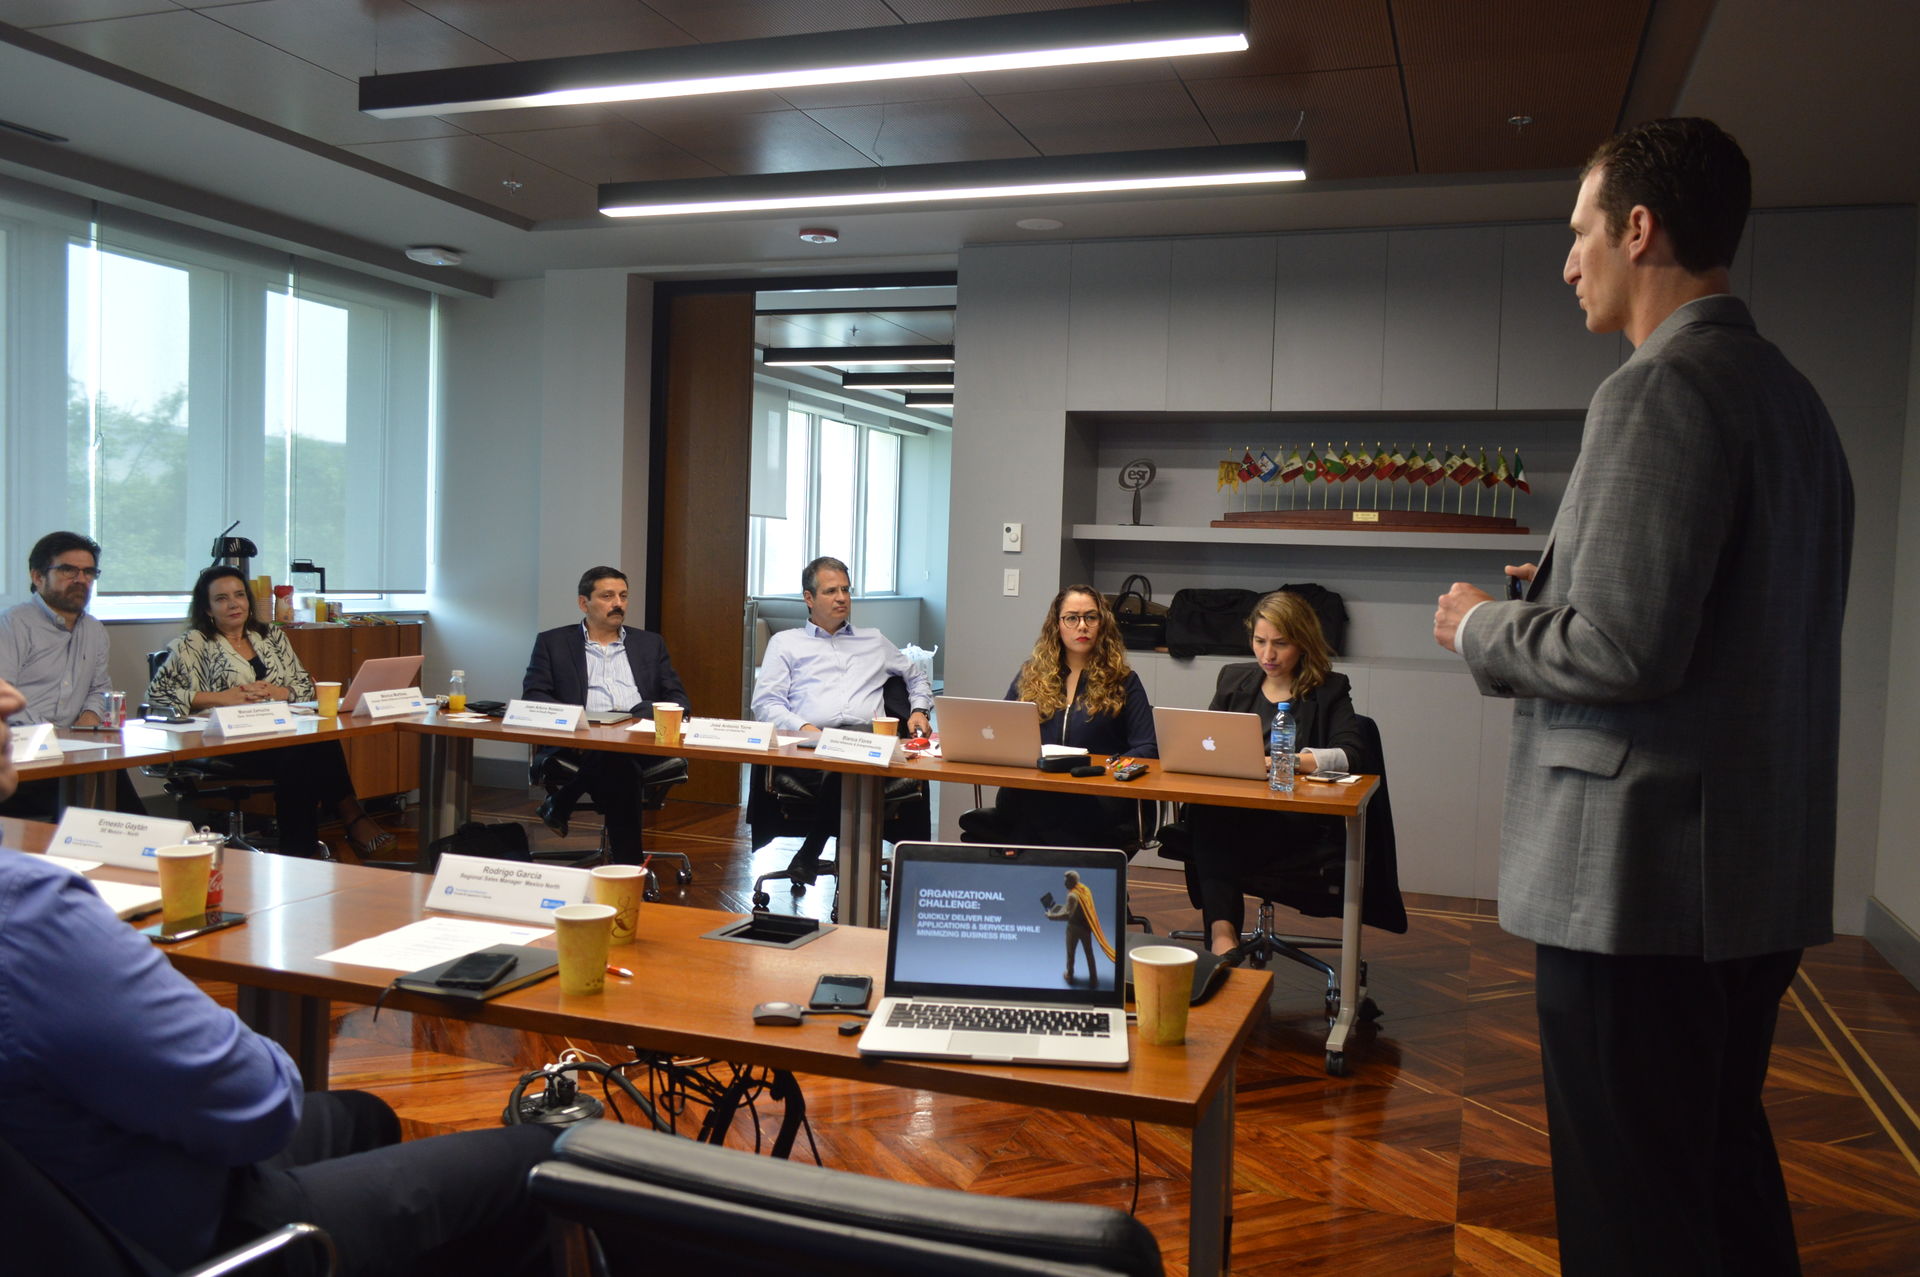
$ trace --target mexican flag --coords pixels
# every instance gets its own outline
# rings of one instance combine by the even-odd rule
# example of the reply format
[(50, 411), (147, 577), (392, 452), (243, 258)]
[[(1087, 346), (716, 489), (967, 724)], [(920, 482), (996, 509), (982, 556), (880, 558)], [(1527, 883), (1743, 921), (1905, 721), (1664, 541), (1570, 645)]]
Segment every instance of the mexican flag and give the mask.
[(1448, 469), (1448, 477), (1463, 487), (1471, 483), (1481, 472), (1481, 468), (1461, 454), (1451, 453), (1449, 459), (1451, 463)]
[(1426, 480), (1427, 463), (1421, 459), (1417, 446), (1410, 456), (1399, 458), (1398, 476), (1406, 479), (1411, 484)]
[(1519, 491), (1530, 494), (1530, 485), (1524, 476), (1524, 466), (1520, 455), (1517, 451), (1512, 464), (1511, 473), (1506, 480), (1510, 485)]
[(1423, 480), (1431, 487), (1447, 476), (1447, 469), (1445, 463), (1436, 461), (1429, 445), (1423, 460), (1425, 471), (1423, 475)]

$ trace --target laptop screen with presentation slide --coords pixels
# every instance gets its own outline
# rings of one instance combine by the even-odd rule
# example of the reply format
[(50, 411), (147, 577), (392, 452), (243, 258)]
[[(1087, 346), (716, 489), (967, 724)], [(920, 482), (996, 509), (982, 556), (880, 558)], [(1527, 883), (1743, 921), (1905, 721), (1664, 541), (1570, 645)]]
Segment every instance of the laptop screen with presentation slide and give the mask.
[(1042, 752), (1038, 710), (1031, 702), (981, 699), (944, 696), (935, 698), (935, 713), (939, 726), (941, 757), (953, 761), (994, 765), (1035, 767)]
[(1269, 774), (1258, 714), (1154, 707), (1153, 714), (1163, 771), (1248, 779), (1263, 779)]
[(366, 659), (355, 674), (342, 700), (342, 713), (355, 714), (367, 693), (417, 686), (418, 674), (425, 659), (420, 655)]
[(861, 1054), (1124, 1068), (1128, 1059), (1124, 1004), (1125, 855), (1114, 850), (974, 844), (900, 843), (894, 852), (885, 993), (858, 1045)]

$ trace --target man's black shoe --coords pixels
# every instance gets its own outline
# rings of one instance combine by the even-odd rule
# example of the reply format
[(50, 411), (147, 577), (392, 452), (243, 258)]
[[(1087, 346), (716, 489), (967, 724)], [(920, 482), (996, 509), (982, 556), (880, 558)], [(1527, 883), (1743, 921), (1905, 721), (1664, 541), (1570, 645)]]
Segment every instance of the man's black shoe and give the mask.
[(570, 806), (563, 808), (559, 803), (556, 795), (549, 795), (540, 805), (537, 813), (545, 825), (560, 837), (567, 837), (569, 832)]

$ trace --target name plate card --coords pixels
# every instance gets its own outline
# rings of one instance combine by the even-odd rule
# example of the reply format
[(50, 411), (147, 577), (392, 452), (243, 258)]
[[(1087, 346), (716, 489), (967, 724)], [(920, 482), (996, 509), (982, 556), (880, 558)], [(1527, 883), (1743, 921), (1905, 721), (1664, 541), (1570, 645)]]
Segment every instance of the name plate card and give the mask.
[(424, 713), (430, 708), (418, 687), (370, 692), (363, 696), (355, 715), (365, 713), (375, 720)]
[(88, 858), (121, 867), (157, 871), (155, 852), (158, 847), (182, 844), (193, 828), (190, 821), (147, 817), (143, 815), (71, 807), (63, 814), (49, 847), (65, 857)]
[(849, 729), (823, 729), (815, 752), (817, 756), (846, 761), (870, 763), (885, 766), (893, 760), (897, 738)]
[(289, 705), (284, 702), (262, 702), (235, 706), (223, 706), (211, 710), (204, 733), (210, 736), (233, 737), (294, 730), (297, 724)]
[(590, 903), (591, 874), (584, 869), (447, 854), (442, 856), (425, 904), (428, 909), (553, 926), (552, 911), (566, 905)]
[(578, 730), (585, 713), (584, 706), (539, 702), (514, 699), (509, 702), (507, 711), (502, 720), (505, 726), (549, 729), (570, 732)]
[(49, 722), (17, 730), (12, 734), (10, 746), (10, 762), (17, 765), (36, 761), (55, 760), (63, 758), (63, 751), (58, 739), (56, 726)]
[(761, 751), (770, 750), (775, 734), (770, 723), (698, 717), (686, 719), (683, 740), (688, 745)]

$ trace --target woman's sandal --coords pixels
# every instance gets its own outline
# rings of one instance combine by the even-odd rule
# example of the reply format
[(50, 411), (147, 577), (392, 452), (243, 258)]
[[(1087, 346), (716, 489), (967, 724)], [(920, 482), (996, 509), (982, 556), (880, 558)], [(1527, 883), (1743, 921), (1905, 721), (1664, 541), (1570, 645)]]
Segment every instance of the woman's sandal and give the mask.
[[(370, 816), (363, 814), (347, 822), (346, 829), (347, 842), (362, 860), (379, 860), (391, 858), (390, 853), (398, 844), (397, 836), (385, 830)], [(352, 828), (364, 822), (378, 831), (373, 838), (364, 842), (353, 836)]]

